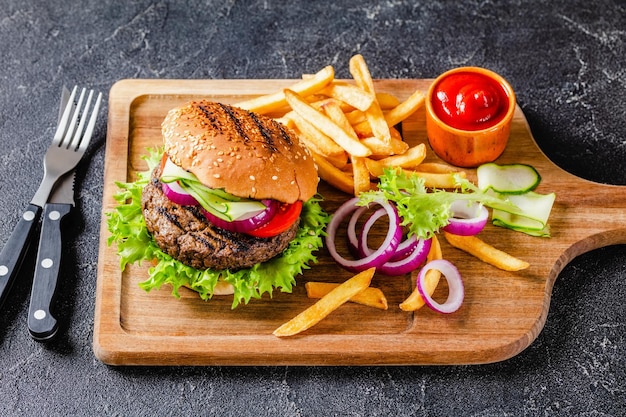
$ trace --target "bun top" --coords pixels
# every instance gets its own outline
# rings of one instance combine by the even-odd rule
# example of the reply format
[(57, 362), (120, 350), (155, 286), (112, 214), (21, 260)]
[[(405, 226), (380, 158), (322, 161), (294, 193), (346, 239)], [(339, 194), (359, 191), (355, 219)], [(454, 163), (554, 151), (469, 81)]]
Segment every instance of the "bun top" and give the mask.
[(258, 199), (273, 199), (286, 203), (293, 203), (298, 200), (306, 201), (316, 194), (319, 180), (315, 165), (307, 149), (300, 145), (299, 139), (290, 129), (270, 118), (228, 105), (206, 101), (194, 101), (182, 107), (170, 110), (162, 124), (165, 151), (174, 163), (192, 173), (206, 186), (223, 190), (238, 197)]

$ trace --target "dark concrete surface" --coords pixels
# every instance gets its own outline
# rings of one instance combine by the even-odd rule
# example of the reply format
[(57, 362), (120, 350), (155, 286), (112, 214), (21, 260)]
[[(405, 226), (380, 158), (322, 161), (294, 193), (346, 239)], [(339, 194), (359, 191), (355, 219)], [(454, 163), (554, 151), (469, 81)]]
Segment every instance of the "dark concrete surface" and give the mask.
[[(206, 1), (180, 2), (91, 0), (82, 2), (0, 0), (0, 242), (4, 242), (41, 179), (41, 160), (54, 129), (60, 86), (78, 83), (107, 92), (115, 81), (126, 78), (294, 78), (332, 63), (345, 78), (349, 56), (363, 54), (376, 78), (428, 78), (458, 65), (486, 66), (504, 75), (512, 84), (538, 144), (553, 161), (574, 174), (595, 181), (626, 185), (626, 6), (622, 0), (576, 1), (331, 1)], [(154, 367), (110, 367), (99, 362), (91, 351), (106, 124), (102, 116), (87, 161), (80, 164), (77, 179), (77, 207), (67, 239), (59, 308), (63, 322), (58, 339), (46, 345), (32, 341), (25, 327), (32, 267), (26, 267), (0, 314), (0, 415), (41, 416), (98, 415), (123, 416), (205, 415), (306, 416), (620, 416), (626, 415), (626, 289), (626, 247), (612, 246), (580, 256), (566, 267), (556, 282), (546, 326), (534, 343), (519, 355), (504, 362), (478, 366), (417, 367)]]

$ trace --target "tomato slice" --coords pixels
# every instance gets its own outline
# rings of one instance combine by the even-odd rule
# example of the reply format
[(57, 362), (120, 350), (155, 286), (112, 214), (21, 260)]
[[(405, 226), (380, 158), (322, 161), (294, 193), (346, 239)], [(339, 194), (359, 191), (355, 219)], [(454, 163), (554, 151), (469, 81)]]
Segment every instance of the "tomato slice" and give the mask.
[(168, 157), (167, 153), (163, 152), (162, 157), (159, 164), (159, 170), (162, 172), (167, 161)]
[(277, 212), (269, 222), (246, 233), (252, 236), (263, 238), (271, 237), (279, 234), (287, 230), (299, 217), (302, 210), (302, 201), (297, 201), (292, 204), (281, 204)]

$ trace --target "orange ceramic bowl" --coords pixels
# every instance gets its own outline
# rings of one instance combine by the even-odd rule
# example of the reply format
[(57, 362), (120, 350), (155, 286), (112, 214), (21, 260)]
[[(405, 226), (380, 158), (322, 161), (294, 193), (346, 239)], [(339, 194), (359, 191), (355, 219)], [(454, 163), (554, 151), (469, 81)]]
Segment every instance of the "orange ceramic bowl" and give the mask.
[(443, 73), (433, 82), (428, 91), (426, 102), (426, 127), (429, 143), (435, 153), (446, 162), (459, 167), (475, 167), (481, 164), (494, 161), (501, 155), (507, 144), (510, 132), (511, 123), (516, 107), (516, 99), (513, 89), (503, 77), (487, 69), (476, 67), (460, 67)]

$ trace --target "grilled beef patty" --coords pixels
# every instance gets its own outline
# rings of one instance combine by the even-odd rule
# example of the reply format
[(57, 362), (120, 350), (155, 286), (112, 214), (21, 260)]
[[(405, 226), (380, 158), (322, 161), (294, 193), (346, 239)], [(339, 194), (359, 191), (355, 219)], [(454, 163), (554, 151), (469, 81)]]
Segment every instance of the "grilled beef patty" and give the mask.
[(160, 180), (160, 170), (158, 166), (153, 172), (150, 183), (143, 189), (142, 202), (143, 213), (148, 230), (162, 250), (183, 263), (197, 269), (235, 270), (247, 268), (270, 259), (281, 253), (295, 237), (298, 229), (298, 221), (286, 231), (276, 236), (268, 238), (259, 238), (240, 233), (231, 232), (215, 226), (206, 219), (198, 206), (183, 206), (173, 203), (164, 195)]

